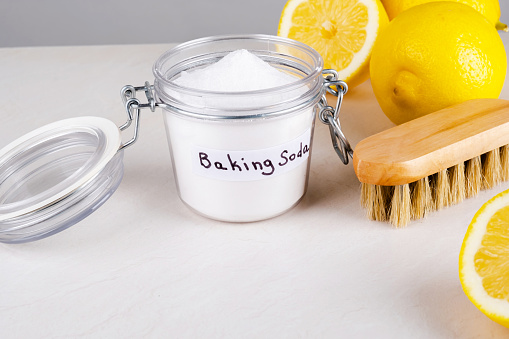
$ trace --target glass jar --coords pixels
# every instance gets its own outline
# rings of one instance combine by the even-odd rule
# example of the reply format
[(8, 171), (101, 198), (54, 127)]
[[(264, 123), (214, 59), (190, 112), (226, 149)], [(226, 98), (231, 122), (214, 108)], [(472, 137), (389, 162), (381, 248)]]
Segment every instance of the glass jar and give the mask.
[[(164, 119), (172, 158), (174, 175), (181, 200), (192, 209), (205, 216), (218, 220), (234, 222), (247, 222), (261, 220), (276, 216), (295, 206), (303, 197), (307, 188), (314, 124), (319, 102), (324, 94), (322, 71), (323, 63), (321, 56), (307, 45), (292, 40), (271, 36), (252, 35), (248, 36), (227, 36), (199, 39), (182, 44), (165, 53), (156, 62), (152, 70), (155, 76), (154, 89), (158, 103), (164, 107)], [(229, 53), (241, 49), (247, 50), (277, 69), (295, 77), (295, 81), (289, 85), (253, 91), (225, 92), (206, 91), (178, 86), (174, 81), (182, 73), (205, 67), (216, 62)]]

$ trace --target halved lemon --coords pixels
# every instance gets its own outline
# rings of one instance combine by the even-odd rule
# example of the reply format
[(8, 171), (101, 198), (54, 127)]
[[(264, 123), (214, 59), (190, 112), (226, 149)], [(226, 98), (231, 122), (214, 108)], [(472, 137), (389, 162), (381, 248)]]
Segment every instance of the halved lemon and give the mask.
[(278, 35), (296, 40), (305, 43), (319, 52), (324, 60), (324, 67), (338, 70), (340, 80), (345, 80), (351, 89), (369, 78), (369, 62), (373, 45), (380, 30), (388, 24), (388, 17), (380, 1), (376, 0), (289, 0), (283, 9), (279, 24)]
[(483, 205), (475, 215), (467, 230), (460, 253), (459, 262), (459, 277), (465, 293), (474, 305), (490, 318), (500, 324), (509, 327), (509, 189), (497, 195)]

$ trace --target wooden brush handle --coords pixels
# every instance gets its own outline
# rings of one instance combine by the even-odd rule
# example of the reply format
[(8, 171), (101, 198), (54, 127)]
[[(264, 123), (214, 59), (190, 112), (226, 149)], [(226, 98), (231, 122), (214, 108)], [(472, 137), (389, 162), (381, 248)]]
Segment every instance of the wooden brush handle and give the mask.
[(441, 110), (397, 126), (369, 137), (359, 142), (354, 151), (353, 161), (354, 169), (359, 180), (364, 183), (388, 186), (401, 185), (415, 181), (480, 155), (509, 143), (509, 101), (500, 99), (474, 99)]

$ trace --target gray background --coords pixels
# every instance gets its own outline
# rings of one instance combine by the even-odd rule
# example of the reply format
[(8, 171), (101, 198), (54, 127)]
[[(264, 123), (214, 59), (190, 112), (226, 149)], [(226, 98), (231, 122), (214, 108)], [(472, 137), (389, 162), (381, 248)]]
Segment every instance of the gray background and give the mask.
[[(253, 0), (249, 1), (231, 0), (195, 0), (191, 1), (161, 0), (136, 1), (130, 0), (78, 0), (0, 0), (0, 47), (76, 45), (129, 44), (182, 42), (199, 37), (222, 34), (238, 34), (253, 33), (276, 34), (280, 15), (287, 0)], [(509, 23), (509, 0), (500, 0), (503, 22)]]

